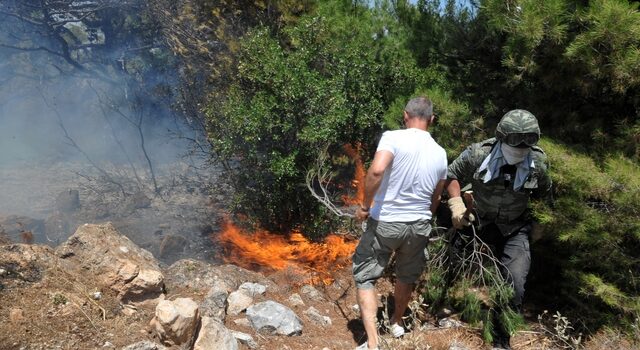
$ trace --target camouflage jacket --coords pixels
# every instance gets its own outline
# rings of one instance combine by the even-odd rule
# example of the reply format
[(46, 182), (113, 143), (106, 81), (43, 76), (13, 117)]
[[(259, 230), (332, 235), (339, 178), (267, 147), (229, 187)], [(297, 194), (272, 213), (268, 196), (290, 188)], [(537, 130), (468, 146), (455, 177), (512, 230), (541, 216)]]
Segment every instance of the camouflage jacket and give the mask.
[(464, 151), (448, 167), (448, 178), (459, 180), (461, 188), (471, 185), (474, 195), (475, 214), (479, 217), (479, 225), (484, 226), (490, 223), (496, 223), (503, 235), (508, 235), (530, 220), (527, 209), (530, 197), (551, 200), (551, 180), (547, 171), (546, 155), (542, 149), (536, 146), (532, 147), (532, 158), (534, 165), (521, 189), (515, 191), (509, 177), (502, 174), (486, 183), (482, 182), (486, 169), (480, 173), (479, 169), (483, 161), (491, 152), (492, 148), (498, 142), (494, 137), (471, 145)]

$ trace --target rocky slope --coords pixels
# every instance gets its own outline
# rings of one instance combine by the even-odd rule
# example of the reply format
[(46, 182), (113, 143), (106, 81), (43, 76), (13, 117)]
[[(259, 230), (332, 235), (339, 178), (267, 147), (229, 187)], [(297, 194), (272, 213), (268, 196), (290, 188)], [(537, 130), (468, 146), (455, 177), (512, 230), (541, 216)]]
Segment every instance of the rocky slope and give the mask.
[[(0, 349), (195, 349), (199, 350), (252, 349), (351, 349), (364, 340), (349, 270), (336, 271), (333, 284), (318, 286), (299, 284), (300, 278), (287, 271), (265, 275), (232, 265), (214, 265), (200, 260), (182, 259), (169, 266), (163, 265), (149, 253), (118, 232), (111, 223), (96, 225), (84, 224), (59, 247), (11, 243), (0, 245)], [(485, 347), (477, 331), (450, 318), (436, 326), (419, 322), (419, 305), (407, 317), (408, 332), (403, 339), (393, 339), (383, 332), (384, 349), (481, 349)], [(535, 332), (516, 336), (517, 349), (549, 348), (551, 341)], [(384, 306), (389, 304), (390, 283), (385, 279), (379, 284), (381, 310), (380, 319), (385, 320)]]

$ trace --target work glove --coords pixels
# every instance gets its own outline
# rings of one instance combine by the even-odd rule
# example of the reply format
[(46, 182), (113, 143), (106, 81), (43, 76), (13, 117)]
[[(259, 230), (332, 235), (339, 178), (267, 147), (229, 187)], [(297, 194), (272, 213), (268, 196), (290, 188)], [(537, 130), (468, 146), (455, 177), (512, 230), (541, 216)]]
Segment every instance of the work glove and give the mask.
[(475, 217), (470, 213), (466, 218), (465, 215), (467, 209), (462, 198), (463, 197), (453, 197), (448, 199), (448, 204), (452, 214), (452, 223), (455, 229), (461, 229), (466, 226), (470, 226), (475, 219)]

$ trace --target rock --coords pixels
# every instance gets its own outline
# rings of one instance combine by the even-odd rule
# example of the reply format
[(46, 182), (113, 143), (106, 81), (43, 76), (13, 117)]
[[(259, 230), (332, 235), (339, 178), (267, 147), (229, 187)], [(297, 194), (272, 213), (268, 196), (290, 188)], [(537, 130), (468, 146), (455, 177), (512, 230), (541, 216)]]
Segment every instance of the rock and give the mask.
[(191, 342), (196, 330), (199, 319), (198, 306), (191, 298), (178, 298), (174, 301), (164, 300), (160, 301), (156, 308), (155, 315), (150, 324), (165, 345), (179, 345)]
[(289, 336), (294, 335), (301, 335), (303, 328), (302, 321), (292, 310), (283, 305), (273, 301), (266, 301), (250, 306), (247, 310), (247, 316), (253, 328), (260, 333), (285, 335)]
[(463, 344), (459, 344), (461, 343), (454, 342), (449, 346), (448, 350), (468, 350), (468, 348)]
[(124, 303), (131, 302), (142, 302), (146, 300), (155, 300), (161, 295), (164, 289), (164, 278), (157, 261), (149, 252), (139, 247), (127, 238), (119, 233), (111, 223), (100, 225), (83, 224), (67, 241), (57, 248), (56, 252), (61, 259), (61, 264), (66, 264), (69, 269), (80, 266), (88, 273), (95, 275), (99, 284), (116, 292), (118, 299)]
[(360, 306), (357, 304), (355, 304), (351, 306), (351, 310), (357, 315), (359, 316), (360, 314)]
[(304, 306), (305, 304), (299, 294), (295, 293), (288, 298), (288, 300), (293, 307)]
[(29, 282), (36, 282), (42, 279), (46, 270), (55, 263), (56, 258), (53, 249), (47, 246), (19, 244), (0, 245), (0, 268), (4, 270), (3, 275), (9, 283), (20, 282), (24, 281)]
[(241, 343), (245, 345), (251, 349), (257, 349), (258, 345), (254, 340), (252, 336), (248, 334), (236, 331), (232, 331), (233, 336)]
[(251, 328), (251, 322), (246, 318), (240, 318), (242, 319), (237, 319), (233, 321), (236, 325), (244, 327)]
[(327, 316), (325, 316), (321, 315), (319, 311), (313, 307), (309, 307), (308, 309), (304, 311), (304, 313), (310, 320), (319, 325), (323, 326), (327, 326), (332, 324), (332, 319)]
[(69, 213), (75, 211), (80, 208), (79, 191), (77, 190), (73, 190), (69, 189), (58, 194), (55, 200), (55, 209), (62, 213)]
[(463, 326), (462, 322), (459, 321), (451, 318), (443, 318), (438, 321), (438, 326), (442, 328), (458, 328)]
[(227, 313), (231, 315), (238, 315), (253, 303), (253, 297), (249, 296), (243, 291), (238, 290), (231, 293), (227, 299), (228, 305), (227, 309)]
[(249, 282), (246, 282), (241, 285), (240, 284), (239, 290), (252, 297), (264, 294), (266, 290), (266, 286), (265, 286), (261, 284)]
[(19, 308), (11, 308), (10, 311), (9, 318), (11, 323), (20, 323), (24, 321), (25, 319), (23, 310)]
[(453, 314), (453, 310), (451, 308), (447, 307), (443, 307), (438, 314), (439, 317), (442, 318), (450, 316)]
[(226, 284), (223, 281), (215, 280), (212, 287), (208, 292), (203, 301), (199, 306), (200, 312), (202, 316), (210, 317), (219, 321), (224, 321), (226, 315), (227, 299), (229, 295)]
[(165, 350), (166, 348), (165, 346), (158, 344), (145, 340), (146, 341), (141, 341), (127, 346), (122, 348), (121, 350)]
[(137, 313), (137, 309), (134, 305), (128, 304), (124, 304), (123, 303), (121, 312), (125, 315), (127, 316), (131, 316)]
[(192, 289), (200, 289), (207, 290), (212, 287), (215, 280), (222, 280), (227, 286), (228, 290), (237, 290), (241, 284), (249, 281), (265, 285), (270, 290), (277, 291), (278, 287), (274, 282), (266, 278), (259, 273), (253, 272), (234, 265), (213, 265), (199, 260), (189, 259), (182, 259), (172, 264), (166, 271), (166, 275), (170, 280), (170, 284), (175, 287), (186, 287)]
[(322, 301), (324, 298), (320, 292), (314, 287), (310, 285), (306, 285), (301, 288), (300, 292), (307, 297), (312, 300), (317, 301)]
[(278, 291), (278, 286), (274, 282), (266, 278), (261, 273), (254, 272), (232, 264), (218, 266), (218, 271), (223, 279), (232, 290), (239, 288), (239, 286), (246, 282), (250, 282), (259, 283), (266, 286), (269, 290)]
[(193, 350), (238, 350), (238, 344), (236, 339), (232, 333), (221, 323), (209, 317), (203, 317), (198, 337), (193, 347)]

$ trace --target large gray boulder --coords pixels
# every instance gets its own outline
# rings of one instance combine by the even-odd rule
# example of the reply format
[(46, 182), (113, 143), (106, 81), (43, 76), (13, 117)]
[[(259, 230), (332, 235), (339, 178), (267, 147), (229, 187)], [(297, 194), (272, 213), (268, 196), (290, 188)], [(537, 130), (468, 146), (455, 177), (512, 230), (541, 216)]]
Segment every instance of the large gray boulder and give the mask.
[(252, 305), (248, 308), (246, 313), (252, 327), (260, 333), (285, 335), (289, 336), (294, 335), (301, 335), (303, 328), (303, 324), (299, 317), (289, 308), (283, 305), (273, 301), (266, 301)]
[(214, 280), (213, 285), (209, 290), (199, 307), (201, 315), (204, 316), (213, 318), (221, 322), (223, 322), (226, 316), (227, 300), (229, 295), (226, 284), (220, 280)]

